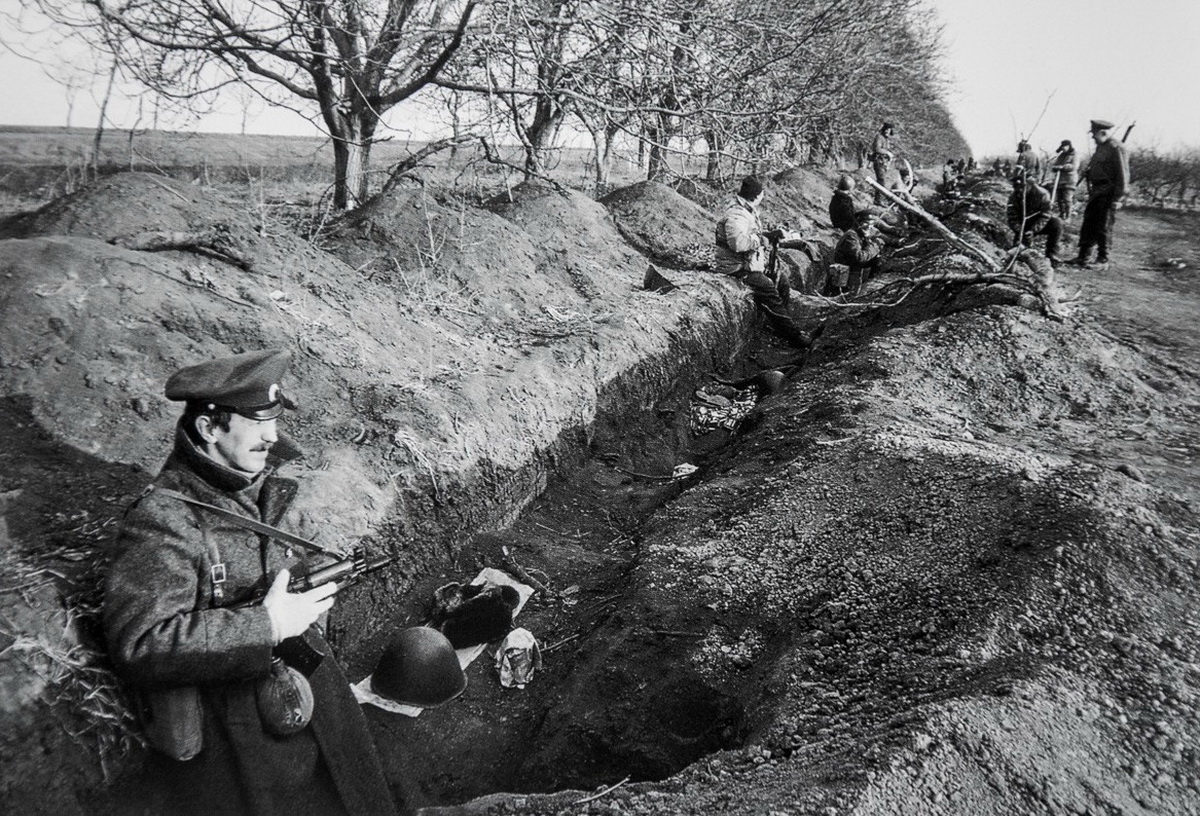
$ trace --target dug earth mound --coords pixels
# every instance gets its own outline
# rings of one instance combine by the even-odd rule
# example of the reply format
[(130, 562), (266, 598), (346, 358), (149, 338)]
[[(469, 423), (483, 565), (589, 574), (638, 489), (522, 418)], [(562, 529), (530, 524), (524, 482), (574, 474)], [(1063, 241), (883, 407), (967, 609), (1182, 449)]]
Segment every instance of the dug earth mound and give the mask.
[[(402, 187), (331, 226), (316, 245), (253, 219), (214, 192), (139, 173), (117, 176), (0, 227), (0, 435), (0, 550), (7, 578), (0, 600), (0, 799), (7, 813), (131, 814), (162, 807), (161, 792), (137, 774), (142, 753), (94, 633), (97, 579), (118, 518), (163, 460), (176, 414), (161, 388), (171, 371), (206, 357), (277, 345), (294, 351), (292, 389), (301, 405), (287, 428), (304, 457), (285, 466), (306, 485), (297, 505), (328, 545), (361, 541), (398, 561), (340, 598), (329, 631), (353, 682), (368, 674), (391, 631), (424, 620), (433, 589), (490, 567), (519, 571), (539, 586), (518, 620), (544, 643), (544, 667), (523, 690), (501, 688), (488, 655), (471, 665), (467, 690), (452, 704), (411, 719), (365, 707), (396, 797), (428, 814), (1138, 814), (1200, 813), (1196, 424), (1200, 347), (1190, 323), (1200, 297), (1200, 256), (1189, 216), (1121, 213), (1129, 227), (1110, 271), (1065, 273), (1053, 284), (1066, 316), (1048, 320), (1038, 287), (993, 276), (930, 230), (921, 231), (856, 304), (818, 298), (833, 237), (822, 209), (833, 175), (795, 169), (773, 180), (765, 207), (814, 239), (814, 254), (787, 253), (801, 314), (828, 327), (808, 361), (731, 430), (692, 433), (696, 388), (789, 364), (795, 356), (767, 336), (739, 284), (703, 270), (713, 222), (713, 191), (640, 184), (595, 201), (574, 192), (525, 184), (502, 196), (472, 199), (432, 183)], [(1000, 264), (1005, 185), (982, 178), (960, 199), (925, 205)], [(663, 294), (642, 288), (650, 262), (676, 286)]]

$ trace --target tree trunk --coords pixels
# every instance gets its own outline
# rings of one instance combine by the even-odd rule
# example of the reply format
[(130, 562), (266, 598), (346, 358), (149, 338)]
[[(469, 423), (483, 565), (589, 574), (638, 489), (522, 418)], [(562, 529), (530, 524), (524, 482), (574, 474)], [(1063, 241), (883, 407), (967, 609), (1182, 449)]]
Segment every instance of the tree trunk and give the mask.
[(659, 126), (649, 126), (647, 130), (647, 139), (649, 143), (647, 174), (647, 179), (651, 181), (661, 181), (667, 177), (667, 165), (665, 153), (665, 131)]
[(553, 145), (557, 132), (565, 114), (564, 109), (553, 100), (544, 96), (537, 99), (533, 121), (526, 129), (526, 154), (525, 169), (527, 173), (542, 173), (546, 166), (547, 153)]
[(101, 103), (98, 120), (94, 136), (92, 152), (92, 166), (94, 175), (98, 175), (102, 139), (105, 127), (106, 112), (111, 96), (118, 68), (118, 64), (115, 59), (111, 67), (104, 96)]
[(704, 137), (707, 149), (705, 180), (709, 182), (716, 182), (720, 180), (721, 140), (719, 135), (714, 129), (705, 131)]
[(369, 165), (371, 145), (376, 124), (373, 112), (355, 112), (340, 118), (338, 132), (333, 133), (333, 142), (335, 165), (334, 208), (341, 210), (353, 209), (363, 204), (369, 195)]

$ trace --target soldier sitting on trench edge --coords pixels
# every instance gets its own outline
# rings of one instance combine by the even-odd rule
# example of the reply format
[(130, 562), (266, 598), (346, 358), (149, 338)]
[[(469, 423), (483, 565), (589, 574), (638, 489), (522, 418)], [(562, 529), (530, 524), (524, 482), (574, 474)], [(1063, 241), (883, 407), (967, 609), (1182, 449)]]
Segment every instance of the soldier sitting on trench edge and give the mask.
[(715, 228), (715, 270), (739, 280), (751, 289), (755, 303), (775, 331), (794, 347), (807, 352), (823, 331), (824, 323), (820, 324), (810, 333), (802, 330), (788, 312), (790, 288), (786, 273), (768, 267), (773, 243), (800, 240), (797, 233), (786, 233), (781, 229), (765, 230), (758, 210), (764, 196), (763, 185), (756, 177), (750, 176), (743, 179), (738, 192), (729, 202)]
[(870, 211), (861, 211), (856, 214), (854, 228), (845, 231), (835, 247), (832, 263), (845, 266), (848, 270), (845, 279), (827, 279), (824, 295), (832, 297), (847, 294), (859, 294), (866, 281), (877, 274), (881, 263), (882, 241), (876, 225), (876, 217)]

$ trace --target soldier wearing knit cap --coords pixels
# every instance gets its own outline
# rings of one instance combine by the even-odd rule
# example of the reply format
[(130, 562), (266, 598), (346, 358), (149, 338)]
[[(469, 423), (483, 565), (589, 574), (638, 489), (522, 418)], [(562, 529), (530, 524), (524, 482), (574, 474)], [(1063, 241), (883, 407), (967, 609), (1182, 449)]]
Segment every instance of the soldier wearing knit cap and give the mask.
[(796, 348), (807, 351), (819, 335), (823, 325), (811, 334), (802, 330), (788, 312), (790, 285), (786, 274), (770, 268), (768, 263), (773, 244), (788, 240), (799, 240), (799, 234), (787, 234), (781, 229), (765, 229), (758, 210), (764, 195), (762, 182), (757, 178), (749, 175), (740, 184), (738, 194), (728, 202), (715, 229), (715, 270), (738, 279), (752, 290), (755, 303), (775, 331)]
[(328, 563), (326, 555), (294, 550), (285, 542), (238, 523), (234, 516), (295, 535), (297, 522), (288, 514), (298, 483), (276, 476), (266, 459), (278, 442), (277, 421), (292, 404), (279, 384), (291, 361), (287, 351), (267, 349), (211, 360), (176, 371), (166, 383), (165, 396), (186, 406), (175, 430), (174, 448), (157, 477), (128, 510), (117, 535), (105, 589), (103, 620), (109, 652), (117, 671), (138, 700), (150, 752), (146, 776), (167, 788), (165, 811), (174, 814), (395, 814), (395, 807), (363, 715), (318, 623), (333, 604), (334, 582), (298, 593), (288, 590), (291, 572), (307, 573)]
[(1108, 264), (1116, 207), (1126, 194), (1129, 181), (1129, 165), (1125, 146), (1112, 138), (1113, 123), (1105, 120), (1091, 120), (1089, 132), (1095, 144), (1095, 150), (1084, 174), (1089, 187), (1089, 195), (1079, 234), (1078, 256), (1070, 264), (1093, 269), (1090, 259), (1092, 247), (1097, 251), (1096, 263), (1102, 266)]
[(1049, 169), (1055, 176), (1051, 181), (1052, 189), (1059, 216), (1067, 223), (1072, 218), (1074, 206), (1073, 199), (1078, 180), (1078, 162), (1076, 152), (1070, 140), (1063, 140), (1057, 149), (1055, 158)]

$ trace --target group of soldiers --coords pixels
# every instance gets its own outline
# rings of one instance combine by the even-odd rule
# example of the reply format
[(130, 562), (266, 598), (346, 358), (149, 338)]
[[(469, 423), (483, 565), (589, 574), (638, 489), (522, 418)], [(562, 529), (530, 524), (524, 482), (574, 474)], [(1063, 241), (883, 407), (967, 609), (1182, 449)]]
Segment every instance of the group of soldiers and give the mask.
[[(888, 189), (887, 182), (896, 157), (892, 147), (895, 125), (885, 121), (873, 138), (866, 156), (875, 177), (873, 206), (860, 209), (855, 205), (853, 176), (842, 176), (829, 204), (830, 223), (840, 231), (823, 295), (834, 296), (860, 291), (863, 284), (878, 271), (884, 247), (902, 242), (906, 226), (905, 213), (895, 209), (897, 202), (912, 202), (916, 178), (907, 162), (900, 160), (896, 180)], [(779, 248), (799, 245), (800, 235), (779, 228), (767, 229), (759, 212), (764, 187), (757, 177), (747, 177), (726, 207), (716, 227), (716, 270), (737, 278), (751, 288), (756, 303), (774, 329), (788, 342), (807, 352), (822, 327), (806, 333), (787, 312), (791, 286), (774, 261)], [(1063, 263), (1058, 251), (1065, 238), (1065, 226), (1074, 216), (1074, 198), (1081, 175), (1077, 153), (1071, 141), (1063, 139), (1047, 167), (1026, 139), (1019, 141), (1015, 161), (994, 161), (991, 174), (1005, 173), (1014, 186), (1007, 204), (1007, 220), (1016, 244), (1029, 247), (1034, 237), (1045, 236), (1045, 255), (1055, 268)], [(1077, 257), (1065, 263), (1092, 270), (1108, 264), (1116, 209), (1129, 187), (1128, 155), (1122, 142), (1113, 138), (1113, 123), (1100, 119), (1090, 121), (1089, 133), (1096, 147), (1081, 177), (1088, 183), (1088, 198), (1079, 232)], [(957, 186), (975, 164), (972, 160), (947, 160), (943, 182), (946, 190)]]
[[(1079, 161), (1073, 144), (1068, 139), (1061, 142), (1051, 163), (1044, 170), (1040, 158), (1023, 139), (1018, 146), (1018, 158), (1010, 173), (1013, 189), (1007, 208), (1008, 223), (1018, 244), (1028, 245), (1033, 236), (1045, 235), (1046, 255), (1053, 265), (1057, 266), (1062, 262), (1057, 252), (1066, 226), (1074, 216), (1075, 193), (1080, 178)], [(1090, 120), (1089, 134), (1096, 147), (1083, 175), (1088, 187), (1088, 197), (1079, 231), (1077, 256), (1067, 264), (1090, 269), (1101, 268), (1108, 265), (1116, 210), (1129, 189), (1129, 167), (1127, 151), (1123, 143), (1113, 137), (1114, 124), (1105, 120)]]

